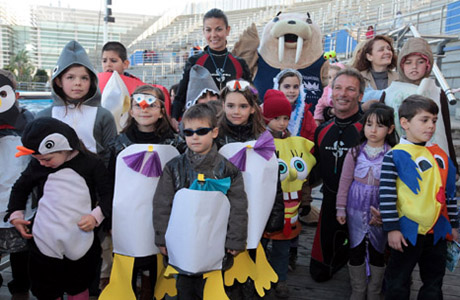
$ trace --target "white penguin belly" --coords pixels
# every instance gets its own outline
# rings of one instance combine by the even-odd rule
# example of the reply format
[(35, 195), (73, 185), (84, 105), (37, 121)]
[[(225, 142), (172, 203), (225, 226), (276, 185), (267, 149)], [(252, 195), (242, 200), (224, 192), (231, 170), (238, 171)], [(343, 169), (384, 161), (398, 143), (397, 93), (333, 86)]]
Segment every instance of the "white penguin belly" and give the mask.
[(44, 187), (43, 195), (39, 202), (34, 224), (33, 229), (34, 240), (37, 246), (42, 253), (47, 256), (62, 259), (64, 256), (72, 260), (78, 260), (87, 252), (93, 243), (94, 233), (81, 231), (77, 224), (83, 215), (91, 213), (91, 199), (88, 187), (85, 180), (72, 169), (67, 168), (60, 170), (55, 173), (49, 175)]

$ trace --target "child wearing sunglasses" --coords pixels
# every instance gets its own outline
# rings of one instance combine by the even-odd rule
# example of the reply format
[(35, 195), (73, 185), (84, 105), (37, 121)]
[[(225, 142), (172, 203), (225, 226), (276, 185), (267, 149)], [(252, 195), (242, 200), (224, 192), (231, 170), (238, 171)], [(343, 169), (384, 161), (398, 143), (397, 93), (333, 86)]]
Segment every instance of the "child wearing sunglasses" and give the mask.
[[(226, 232), (225, 245), (226, 252), (230, 255), (234, 256), (245, 249), (247, 234), (247, 200), (241, 171), (218, 152), (214, 140), (218, 135), (216, 112), (210, 105), (204, 103), (194, 105), (185, 112), (182, 120), (187, 149), (185, 153), (169, 161), (164, 168), (153, 199), (153, 222), (155, 230), (155, 242), (163, 255), (170, 255), (169, 260), (174, 259), (181, 255), (187, 257), (196, 253), (207, 253), (206, 257), (214, 255), (216, 253), (209, 253), (209, 249), (203, 244), (195, 245), (192, 250), (190, 245), (182, 245), (182, 254), (178, 254), (176, 249), (170, 249), (165, 246), (183, 237), (170, 234), (169, 230), (182, 230), (182, 228), (168, 228), (173, 214), (177, 212), (174, 203), (182, 200), (180, 195), (194, 195), (190, 186), (198, 181), (198, 185), (204, 186), (207, 180), (218, 181), (230, 178), (230, 186), (226, 193), (230, 207), (228, 218), (228, 225), (223, 227)], [(179, 272), (176, 284), (179, 299), (202, 299), (204, 285), (206, 281), (203, 277), (203, 272), (198, 274), (183, 272), (183, 270)], [(182, 217), (191, 219), (193, 224), (204, 219), (214, 219), (208, 213), (212, 215), (217, 212), (207, 209), (200, 209), (200, 220), (195, 220), (189, 215)], [(209, 228), (204, 228), (191, 240), (199, 240), (204, 238), (199, 234)], [(198, 201), (191, 203), (189, 200), (187, 205), (195, 205)], [(199, 260), (200, 264), (205, 264), (204, 259)], [(223, 258), (225, 253), (221, 253)]]
[[(118, 154), (127, 147), (133, 144), (167, 144), (176, 147), (181, 153), (185, 151), (185, 142), (175, 132), (172, 128), (167, 115), (164, 100), (164, 95), (159, 88), (148, 85), (144, 85), (136, 88), (131, 97), (131, 104), (127, 124), (120, 134), (110, 143), (110, 148), (109, 171), (114, 179), (116, 172), (116, 163)], [(139, 272), (144, 271), (141, 282), (141, 294), (145, 294), (149, 299), (153, 297), (153, 289), (156, 279), (156, 256), (152, 255), (147, 257), (136, 257), (133, 270), (133, 280), (136, 280)], [(107, 286), (110, 272), (104, 272), (101, 275), (101, 287)], [(111, 249), (111, 238), (106, 238), (107, 248)], [(135, 294), (138, 292), (134, 283), (133, 288)], [(111, 259), (111, 250), (110, 254), (107, 259)]]

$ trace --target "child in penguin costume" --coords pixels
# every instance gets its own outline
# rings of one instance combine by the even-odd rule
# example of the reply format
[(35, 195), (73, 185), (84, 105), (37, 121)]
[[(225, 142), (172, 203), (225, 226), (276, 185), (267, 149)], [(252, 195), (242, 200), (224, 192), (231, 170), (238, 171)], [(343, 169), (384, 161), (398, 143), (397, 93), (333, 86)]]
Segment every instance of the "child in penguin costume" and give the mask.
[[(13, 187), (9, 201), (7, 218), (16, 228), (23, 237), (30, 240), (29, 267), (32, 293), (39, 299), (62, 299), (65, 292), (70, 300), (88, 299), (90, 283), (96, 274), (101, 251), (99, 241), (95, 232), (105, 218), (111, 215), (112, 187), (108, 173), (102, 161), (86, 150), (80, 141), (75, 131), (68, 125), (54, 118), (39, 118), (26, 125), (21, 141), (23, 145), (16, 148), (20, 151), (15, 156), (32, 155), (32, 159)], [(34, 188), (38, 188), (39, 199), (37, 211), (32, 222), (24, 219), (24, 211), (28, 196)]]
[[(11, 72), (4, 70), (0, 70), (0, 164), (3, 170), (9, 170), (6, 172), (2, 172), (0, 176), (0, 215), (2, 220), (5, 215), (12, 186), (30, 161), (26, 156), (19, 159), (14, 159), (14, 155), (17, 146), (22, 145), (20, 135), (26, 124), (33, 119), (33, 115), (28, 111), (18, 106), (16, 87), (16, 82), (14, 76)], [(0, 223), (0, 254), (9, 253), (13, 280), (8, 283), (8, 288), (13, 296), (29, 293), (29, 283), (27, 267), (27, 260), (28, 254), (26, 242), (9, 222), (4, 221)], [(31, 201), (28, 201), (26, 219), (29, 219), (33, 213), (31, 209)], [(0, 283), (2, 279), (0, 275)]]

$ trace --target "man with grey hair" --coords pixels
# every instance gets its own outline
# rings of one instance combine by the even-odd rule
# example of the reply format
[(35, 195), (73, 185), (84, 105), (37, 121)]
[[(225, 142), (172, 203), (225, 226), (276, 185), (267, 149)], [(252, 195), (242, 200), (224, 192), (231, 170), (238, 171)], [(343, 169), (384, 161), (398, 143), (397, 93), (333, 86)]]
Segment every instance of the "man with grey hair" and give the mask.
[(345, 156), (350, 149), (359, 144), (360, 132), (362, 128), (359, 104), (363, 96), (365, 85), (365, 81), (358, 71), (354, 69), (348, 68), (338, 72), (332, 83), (332, 98), (335, 117), (319, 126), (315, 133), (315, 154), (317, 161), (313, 174), (315, 179), (322, 179), (323, 185), (323, 198), (319, 222), (315, 236), (312, 251), (310, 267), (310, 272), (313, 279), (318, 282), (326, 281), (332, 278), (333, 274), (341, 268), (348, 260), (348, 231), (346, 225), (340, 225), (336, 219), (336, 198), (340, 177)]

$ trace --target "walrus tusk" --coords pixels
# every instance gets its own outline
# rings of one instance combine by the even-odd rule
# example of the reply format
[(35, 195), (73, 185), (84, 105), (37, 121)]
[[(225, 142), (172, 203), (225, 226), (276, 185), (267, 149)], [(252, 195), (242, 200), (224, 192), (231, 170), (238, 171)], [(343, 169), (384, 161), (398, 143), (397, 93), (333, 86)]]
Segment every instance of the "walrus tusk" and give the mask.
[(279, 46), (278, 44), (279, 50), (278, 48), (279, 56), (279, 61), (282, 62), (284, 57), (284, 49), (285, 39), (284, 35), (279, 37)]
[(295, 60), (295, 64), (297, 64), (299, 60), (302, 53), (303, 45), (303, 38), (299, 36), (298, 37), (297, 42), (296, 55)]

